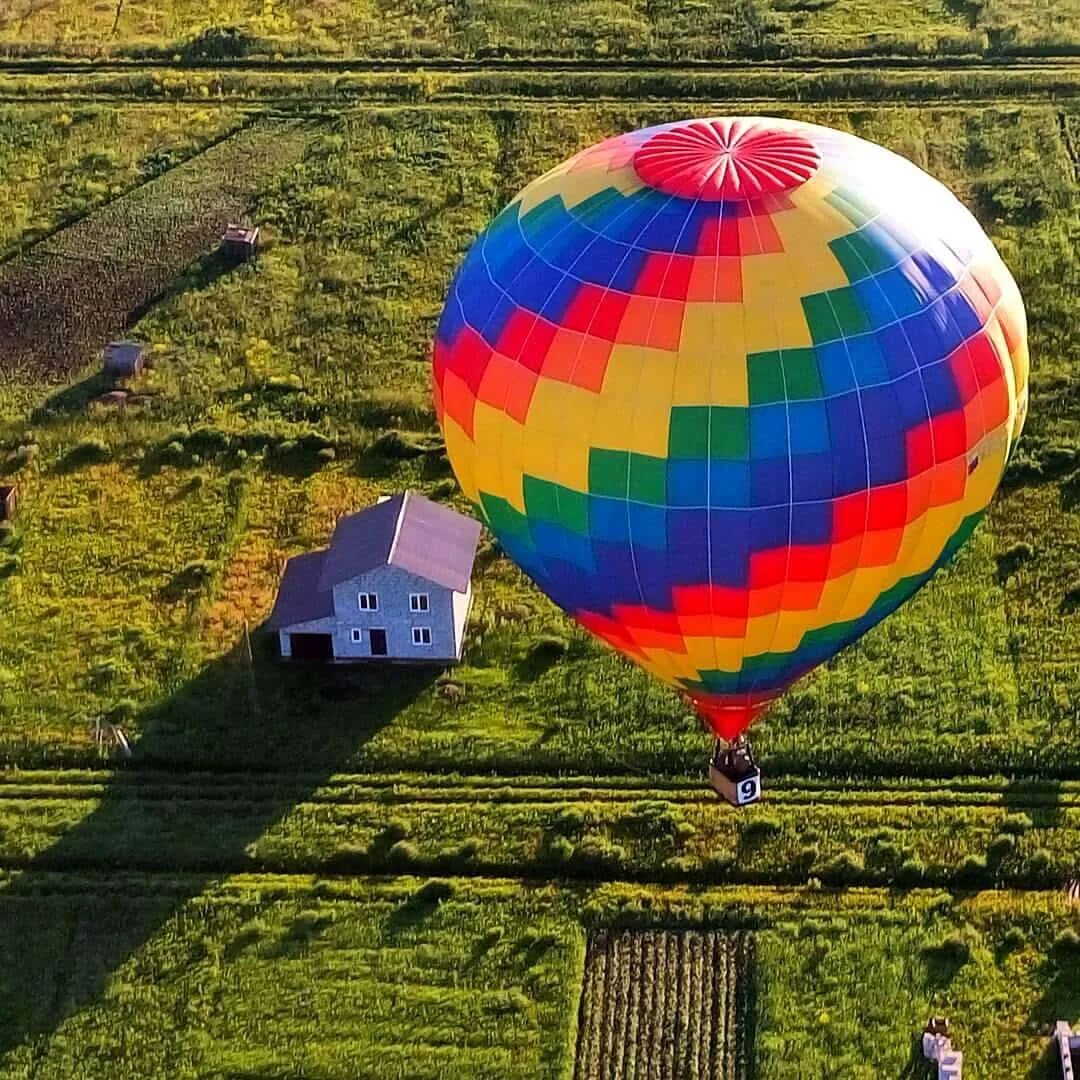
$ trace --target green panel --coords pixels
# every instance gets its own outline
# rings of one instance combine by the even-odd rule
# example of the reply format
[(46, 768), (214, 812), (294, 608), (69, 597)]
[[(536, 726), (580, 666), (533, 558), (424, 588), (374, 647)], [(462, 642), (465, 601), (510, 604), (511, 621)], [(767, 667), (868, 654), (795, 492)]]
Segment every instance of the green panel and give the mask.
[(535, 518), (560, 525), (568, 530), (588, 536), (588, 495), (569, 488), (527, 475), (524, 479), (524, 495), (527, 512), (530, 518)]
[(890, 268), (894, 265), (894, 260), (890, 253), (872, 241), (865, 232), (861, 231), (830, 241), (830, 247), (840, 263), (849, 281), (853, 283)]
[(629, 453), (622, 451), (592, 448), (589, 457), (589, 490), (591, 494), (625, 498), (628, 490), (629, 466)]
[(726, 406), (712, 407), (709, 428), (709, 456), (713, 458), (746, 459), (749, 454), (748, 425), (748, 410), (742, 407)]
[(749, 354), (747, 358), (749, 393), (750, 405), (763, 404), (785, 401), (781, 355), (779, 351), (764, 352)]
[(672, 409), (670, 416), (669, 441), (669, 457), (676, 459), (704, 459), (707, 455), (709, 444), (709, 410), (707, 406), (679, 406)]
[(630, 454), (630, 497), (636, 501), (659, 505), (666, 505), (666, 459), (657, 458), (640, 454)]
[(491, 529), (498, 534), (509, 534), (531, 540), (526, 516), (520, 513), (507, 501), (503, 498), (481, 493), (480, 497), (484, 515)]
[(808, 325), (815, 344), (819, 344), (869, 331), (870, 326), (852, 288), (841, 288), (826, 292), (803, 297), (802, 302)]
[(850, 288), (841, 288), (832, 291), (828, 294), (832, 302), (834, 310), (844, 336), (849, 337), (869, 331), (871, 326), (854, 290)]
[(826, 197), (825, 201), (850, 221), (858, 228), (862, 226), (879, 214), (879, 208), (868, 202), (861, 194), (849, 189), (839, 188)]
[(784, 385), (787, 400), (816, 400), (821, 398), (823, 392), (818, 369), (815, 350), (811, 349), (792, 349), (783, 351), (782, 358)]

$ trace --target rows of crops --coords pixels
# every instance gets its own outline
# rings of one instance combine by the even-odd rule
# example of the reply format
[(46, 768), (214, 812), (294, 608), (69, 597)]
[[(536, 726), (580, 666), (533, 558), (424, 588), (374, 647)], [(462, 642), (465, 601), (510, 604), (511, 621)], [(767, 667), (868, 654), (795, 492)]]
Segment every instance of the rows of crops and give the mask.
[(581, 1002), (575, 1078), (583, 1080), (746, 1080), (748, 1060), (752, 939), (749, 935), (699, 931), (600, 932), (589, 936)]

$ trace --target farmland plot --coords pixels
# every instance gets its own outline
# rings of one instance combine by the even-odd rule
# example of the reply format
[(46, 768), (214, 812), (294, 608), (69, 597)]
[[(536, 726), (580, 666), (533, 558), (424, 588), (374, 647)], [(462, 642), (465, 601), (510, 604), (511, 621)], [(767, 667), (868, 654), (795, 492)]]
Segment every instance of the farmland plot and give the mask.
[(575, 1076), (577, 1080), (645, 1080), (743, 1080), (748, 1074), (752, 941), (748, 935), (706, 931), (596, 932), (588, 941)]
[(52, 381), (80, 368), (88, 350), (122, 329), (129, 314), (162, 292), (193, 259), (208, 249), (228, 221), (243, 214), (268, 179), (300, 158), (307, 141), (307, 130), (300, 124), (261, 123), (228, 139), (56, 234), (0, 268), (0, 365), (7, 377), (43, 377)]

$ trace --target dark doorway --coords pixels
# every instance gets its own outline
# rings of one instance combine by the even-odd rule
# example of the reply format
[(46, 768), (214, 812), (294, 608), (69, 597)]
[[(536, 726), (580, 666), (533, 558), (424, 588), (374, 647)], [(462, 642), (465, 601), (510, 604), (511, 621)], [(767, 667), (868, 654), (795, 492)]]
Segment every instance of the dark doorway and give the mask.
[(377, 628), (370, 629), (370, 644), (372, 656), (387, 656), (387, 641), (385, 629)]
[(306, 633), (295, 633), (290, 635), (291, 655), (292, 659), (300, 661), (328, 661), (333, 659), (332, 637), (328, 634)]

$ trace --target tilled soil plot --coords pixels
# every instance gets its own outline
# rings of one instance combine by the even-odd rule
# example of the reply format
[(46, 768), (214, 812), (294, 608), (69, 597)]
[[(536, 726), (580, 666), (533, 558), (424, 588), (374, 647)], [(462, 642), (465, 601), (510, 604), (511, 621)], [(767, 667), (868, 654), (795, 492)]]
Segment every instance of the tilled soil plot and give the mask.
[(0, 374), (6, 378), (60, 380), (85, 363), (91, 353), (124, 329), (129, 315), (163, 292), (191, 262), (213, 247), (226, 224), (243, 216), (258, 193), (276, 173), (299, 160), (316, 129), (301, 122), (258, 122), (37, 244), (26, 253), (0, 266)]

